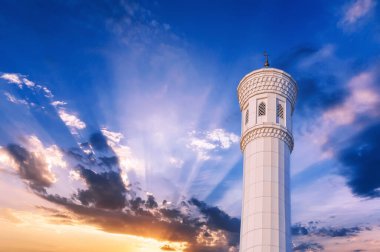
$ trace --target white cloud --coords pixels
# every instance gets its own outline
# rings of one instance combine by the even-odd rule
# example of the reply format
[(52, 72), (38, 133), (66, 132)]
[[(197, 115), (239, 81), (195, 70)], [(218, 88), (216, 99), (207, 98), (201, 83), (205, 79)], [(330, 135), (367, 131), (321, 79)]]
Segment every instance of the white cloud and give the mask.
[(15, 170), (16, 168), (16, 164), (13, 159), (12, 159), (8, 153), (4, 148), (0, 146), (0, 171), (3, 170), (7, 170), (11, 169)]
[(239, 141), (239, 137), (236, 134), (227, 132), (223, 129), (216, 129), (212, 131), (207, 133), (207, 138), (212, 141), (219, 143), (219, 144), (222, 149), (226, 149), (230, 148), (232, 144), (236, 143)]
[(78, 181), (82, 179), (79, 171), (75, 170), (71, 170), (69, 173), (69, 178), (74, 181)]
[(188, 147), (198, 153), (198, 157), (202, 160), (207, 160), (211, 158), (210, 153), (212, 150), (229, 149), (231, 145), (236, 143), (239, 141), (239, 137), (235, 134), (230, 132), (225, 131), (224, 129), (219, 128), (211, 131), (203, 132), (199, 133), (195, 131), (190, 132), (189, 136), (190, 135)]
[(206, 139), (192, 138), (190, 144), (193, 147), (198, 150), (212, 150), (216, 148), (217, 146), (217, 145), (210, 142)]
[(122, 133), (116, 132), (111, 131), (105, 128), (102, 128), (101, 131), (103, 134), (103, 135), (107, 137), (107, 139), (115, 143), (119, 143), (123, 137), (124, 137)]
[(42, 86), (42, 88), (45, 93), (45, 97), (49, 98), (53, 98), (54, 96), (50, 90), (46, 87)]
[(51, 104), (55, 107), (67, 105), (67, 103), (63, 101), (53, 101)]
[(128, 172), (132, 171), (136, 174), (141, 178), (144, 177), (145, 173), (145, 165), (144, 161), (139, 159), (135, 157), (130, 147), (128, 146), (117, 144), (111, 144), (112, 149), (114, 150), (119, 159), (119, 163), (121, 170), (121, 176), (123, 181), (126, 186), (130, 185), (129, 184)]
[(70, 129), (73, 134), (77, 134), (77, 132), (76, 130), (84, 129), (86, 126), (86, 124), (82, 121), (75, 115), (67, 112), (63, 109), (59, 109), (58, 112), (59, 115), (62, 120)]
[(107, 139), (107, 143), (112, 149), (115, 153), (118, 158), (121, 171), (121, 177), (125, 185), (128, 186), (130, 182), (128, 176), (128, 172), (132, 171), (140, 177), (140, 178), (144, 176), (145, 171), (144, 166), (144, 161), (136, 158), (132, 151), (130, 147), (122, 144), (120, 142), (124, 137), (123, 133), (115, 132), (111, 131), (104, 127), (100, 130)]
[(19, 104), (28, 105), (28, 102), (27, 101), (22, 99), (18, 99), (14, 96), (11, 94), (7, 92), (4, 92), (4, 94), (7, 98), (8, 101), (13, 103), (15, 104)]
[(367, 15), (372, 9), (375, 5), (375, 2), (372, 0), (357, 0), (353, 2), (345, 9), (344, 15), (340, 21), (343, 26), (351, 26), (358, 22), (361, 19)]
[(1, 75), (0, 78), (7, 80), (9, 83), (13, 83), (18, 85), (20, 87), (22, 86), (22, 82), (18, 74), (10, 73), (5, 73)]
[(49, 170), (53, 167), (67, 168), (66, 167), (67, 165), (63, 158), (63, 154), (57, 145), (52, 145), (46, 148), (45, 148), (43, 144), (36, 136), (32, 135), (32, 136), (27, 137), (26, 142), (30, 150), (37, 153), (41, 153), (41, 155), (43, 155), (46, 162), (48, 166)]
[(183, 166), (184, 162), (183, 160), (173, 157), (170, 157), (169, 159), (169, 163), (175, 167), (177, 168), (181, 168)]
[(43, 93), (44, 91), (44, 96), (49, 99), (54, 97), (53, 93), (46, 87), (44, 86), (35, 84), (33, 81), (31, 81), (22, 75), (21, 74), (11, 73), (3, 73), (0, 77), (1, 78), (6, 80), (10, 83), (17, 84), (19, 88), (22, 88), (23, 86), (24, 85), (29, 88), (35, 91), (37, 90), (35, 89), (42, 89)]
[(23, 78), (23, 81), (26, 86), (30, 87), (34, 87), (35, 85), (35, 83), (31, 81), (26, 78)]
[(374, 90), (373, 86), (374, 78), (373, 73), (368, 72), (364, 72), (352, 78), (348, 85), (349, 91), (350, 89), (350, 94), (342, 105), (333, 108), (325, 112), (322, 116), (323, 120), (326, 120), (332, 123), (336, 127), (342, 125), (346, 125), (352, 123), (358, 115), (365, 114), (371, 116), (377, 116), (379, 113), (376, 105), (380, 103), (380, 95)]

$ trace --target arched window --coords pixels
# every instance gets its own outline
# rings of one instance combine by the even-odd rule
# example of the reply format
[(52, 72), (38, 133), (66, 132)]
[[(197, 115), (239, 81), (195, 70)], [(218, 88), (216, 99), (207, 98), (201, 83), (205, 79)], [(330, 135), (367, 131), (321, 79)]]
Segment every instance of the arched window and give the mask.
[(258, 112), (258, 116), (264, 116), (266, 113), (266, 104), (263, 102), (262, 101), (259, 105)]
[(247, 109), (245, 116), (245, 123), (246, 125), (249, 121), (249, 110)]
[(278, 117), (283, 119), (284, 117), (284, 110), (282, 105), (281, 104), (277, 104), (277, 115)]

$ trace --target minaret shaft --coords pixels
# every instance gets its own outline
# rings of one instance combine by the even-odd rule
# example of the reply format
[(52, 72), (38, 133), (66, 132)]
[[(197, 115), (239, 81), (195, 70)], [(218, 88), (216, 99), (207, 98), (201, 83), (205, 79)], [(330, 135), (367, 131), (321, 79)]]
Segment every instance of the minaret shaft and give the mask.
[(244, 187), (243, 200), (241, 238), (241, 246), (240, 251), (258, 251), (262, 252), (267, 251), (291, 251), (290, 248), (286, 250), (287, 246), (291, 245), (286, 243), (290, 238), (290, 212), (289, 175), (289, 158), (290, 152), (289, 148), (285, 142), (277, 138), (269, 137), (257, 138), (247, 144), (244, 153)]
[(296, 82), (287, 74), (280, 70), (272, 68), (264, 68), (252, 72), (245, 76), (239, 84), (238, 89), (239, 102), (242, 113), (242, 129), (241, 148), (243, 152), (244, 164), (242, 223), (241, 227), (240, 252), (291, 252), (290, 191), (290, 154), (293, 148), (292, 125), (292, 113), (294, 109), (297, 93)]

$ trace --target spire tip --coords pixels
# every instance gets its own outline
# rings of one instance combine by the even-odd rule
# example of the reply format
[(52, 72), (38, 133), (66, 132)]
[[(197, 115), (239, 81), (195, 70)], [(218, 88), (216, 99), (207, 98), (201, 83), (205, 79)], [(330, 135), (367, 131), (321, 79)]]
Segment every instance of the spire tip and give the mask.
[(269, 62), (268, 57), (269, 56), (265, 50), (264, 52), (265, 60), (264, 67), (269, 67), (270, 66)]

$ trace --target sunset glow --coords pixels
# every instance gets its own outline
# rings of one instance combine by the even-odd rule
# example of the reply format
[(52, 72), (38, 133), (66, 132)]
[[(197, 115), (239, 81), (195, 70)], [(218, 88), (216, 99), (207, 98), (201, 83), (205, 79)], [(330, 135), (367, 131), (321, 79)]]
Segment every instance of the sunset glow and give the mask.
[(292, 246), (294, 252), (315, 251), (343, 252), (362, 251), (380, 251), (380, 18), (380, 4), (378, 0), (296, 1), (227, 1), (69, 0), (0, 0), (0, 252), (148, 251), (219, 252), (239, 252), (242, 207), (243, 159), (240, 141), (243, 120), (237, 97), (237, 87), (243, 75), (264, 66), (266, 50), (270, 66), (288, 72), (297, 83), (298, 93), (293, 118), (292, 131), (295, 147), (291, 155), (290, 172)]

